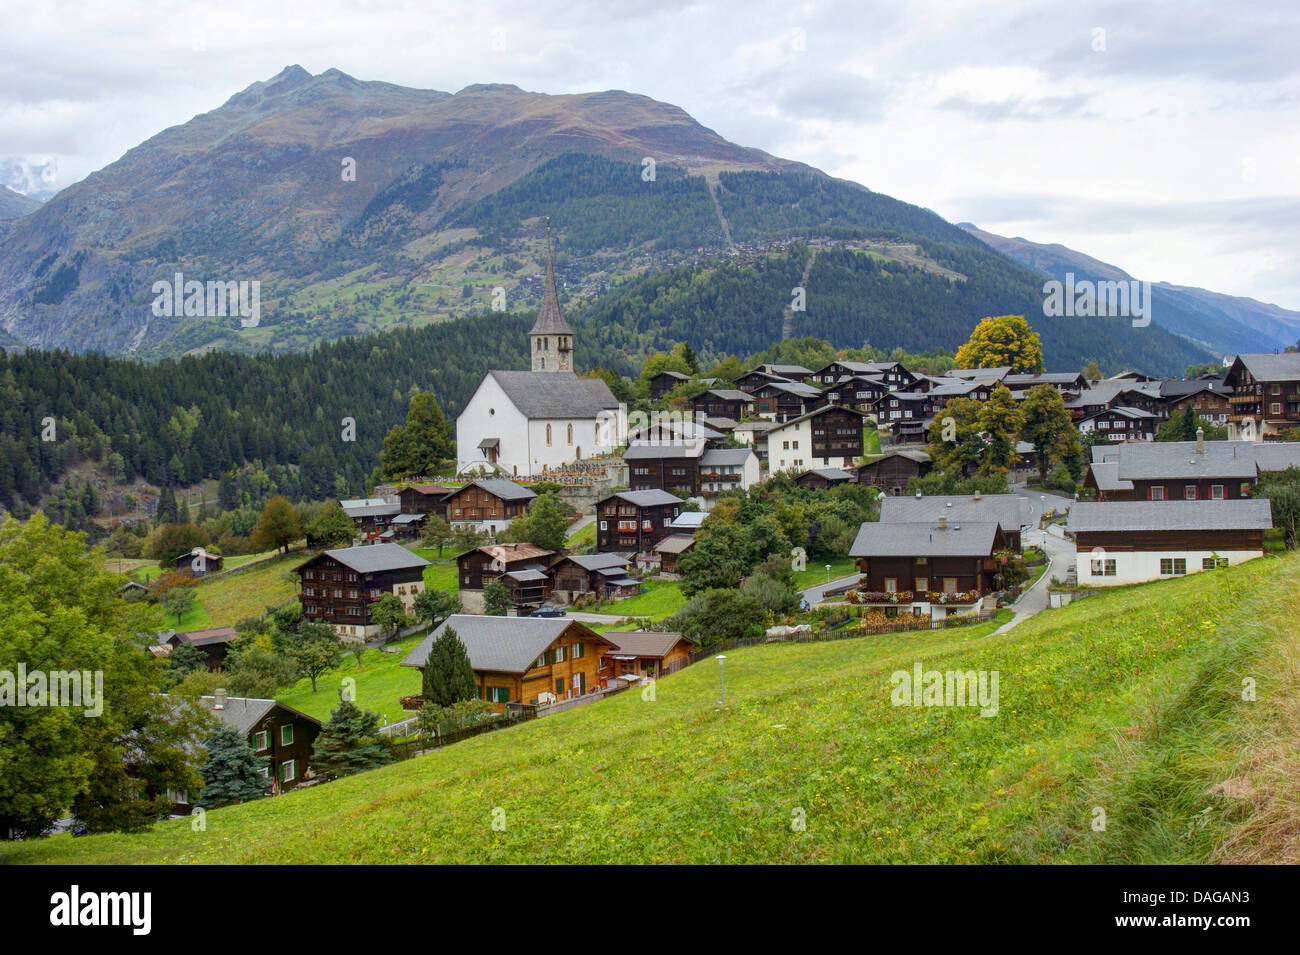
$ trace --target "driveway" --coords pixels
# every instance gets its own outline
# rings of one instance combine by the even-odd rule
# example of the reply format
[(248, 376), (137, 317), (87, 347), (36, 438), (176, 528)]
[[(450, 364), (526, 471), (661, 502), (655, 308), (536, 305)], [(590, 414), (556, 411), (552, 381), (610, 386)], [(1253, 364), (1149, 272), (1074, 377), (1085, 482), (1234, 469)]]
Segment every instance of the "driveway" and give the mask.
[(1038, 518), (1043, 514), (1053, 510), (1061, 511), (1072, 504), (1073, 500), (1058, 496), (1021, 490), (1016, 492), (1022, 498), (1028, 500), (1033, 517), (1032, 528), (1024, 531), (1021, 542), (1024, 547), (1034, 546), (1040, 548), (1048, 558), (1048, 566), (1037, 582), (1023, 593), (1011, 607), (1015, 616), (995, 632), (1002, 633), (1013, 628), (1023, 621), (1048, 607), (1048, 589), (1053, 576), (1063, 580), (1074, 566), (1076, 558), (1075, 544), (1065, 538), (1060, 525), (1050, 525), (1046, 531), (1037, 529)]
[[(853, 584), (860, 578), (861, 574), (855, 574), (833, 580), (828, 584), (824, 583), (812, 586), (800, 592), (811, 607), (825, 600), (825, 591), (832, 590), (847, 584)], [(841, 600), (843, 595), (835, 595), (832, 599)]]

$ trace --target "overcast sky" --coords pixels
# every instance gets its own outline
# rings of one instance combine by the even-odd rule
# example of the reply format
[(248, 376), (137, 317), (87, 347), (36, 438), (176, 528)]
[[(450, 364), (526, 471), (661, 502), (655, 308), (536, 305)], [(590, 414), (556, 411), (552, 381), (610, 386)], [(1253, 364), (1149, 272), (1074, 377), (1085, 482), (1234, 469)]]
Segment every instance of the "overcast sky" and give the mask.
[(67, 186), (165, 127), (218, 106), (235, 92), (296, 62), (314, 74), (335, 67), (357, 77), (452, 92), (478, 82), (504, 82), (551, 94), (621, 88), (675, 104), (730, 140), (793, 159), (993, 232), (1068, 245), (1150, 280), (1200, 286), (1300, 310), (1300, 5), (1295, 2), (941, 2), (680, 3), (665, 1), (443, 3), (438, 0), (224, 0), (220, 2), (4, 0), (5, 28), (0, 35), (0, 182), (27, 192)]

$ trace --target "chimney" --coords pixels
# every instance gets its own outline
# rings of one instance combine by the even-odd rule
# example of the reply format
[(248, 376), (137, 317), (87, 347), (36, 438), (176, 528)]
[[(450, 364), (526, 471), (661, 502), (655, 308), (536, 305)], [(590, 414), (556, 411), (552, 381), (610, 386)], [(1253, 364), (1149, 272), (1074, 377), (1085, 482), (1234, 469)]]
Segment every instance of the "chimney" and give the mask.
[(1204, 449), (1204, 432), (1203, 427), (1198, 426), (1196, 433), (1196, 451), (1199, 453), (1203, 453)]
[(914, 496), (918, 499), (922, 498), (922, 492), (918, 490)]
[(938, 519), (938, 530), (943, 531), (947, 529), (947, 521), (946, 516), (940, 516)]
[(982, 496), (981, 491), (977, 489), (974, 493), (973, 498), (977, 501), (981, 500)]
[(215, 691), (213, 709), (216, 710), (224, 710), (226, 703), (226, 694), (227, 692), (225, 688), (217, 688)]

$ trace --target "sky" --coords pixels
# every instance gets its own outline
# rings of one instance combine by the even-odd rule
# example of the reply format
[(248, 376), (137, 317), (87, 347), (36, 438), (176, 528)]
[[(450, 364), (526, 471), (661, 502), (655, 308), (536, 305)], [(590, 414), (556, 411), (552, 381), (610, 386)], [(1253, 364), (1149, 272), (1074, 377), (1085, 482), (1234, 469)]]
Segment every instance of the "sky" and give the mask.
[(1070, 246), (1145, 279), (1206, 288), (1300, 309), (1300, 2), (967, 2), (959, 1), (687, 3), (672, 0), (448, 3), (441, 0), (221, 0), (217, 2), (4, 0), (5, 29), (0, 34), (0, 184), (42, 196), (77, 181), (162, 129), (217, 107), (236, 92), (297, 62), (315, 75), (333, 67), (358, 78), (453, 92), (476, 83), (509, 83), (548, 94), (624, 89), (677, 105), (729, 140), (797, 161), (992, 232)]

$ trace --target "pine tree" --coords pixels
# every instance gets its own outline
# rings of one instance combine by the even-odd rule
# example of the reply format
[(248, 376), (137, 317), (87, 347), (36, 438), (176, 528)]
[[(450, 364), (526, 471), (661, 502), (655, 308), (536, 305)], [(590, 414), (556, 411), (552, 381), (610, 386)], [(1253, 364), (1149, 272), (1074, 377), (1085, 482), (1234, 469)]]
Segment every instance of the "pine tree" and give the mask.
[(266, 795), (270, 787), (270, 778), (262, 773), (270, 768), (267, 759), (256, 755), (242, 736), (231, 726), (223, 723), (205, 743), (209, 761), (199, 770), (205, 783), (195, 805), (207, 808), (253, 800)]
[(446, 706), (476, 698), (478, 694), (476, 682), (467, 650), (452, 627), (447, 626), (432, 644), (422, 673), (422, 695), (426, 702), (438, 706)]
[(324, 725), (313, 746), (311, 765), (315, 772), (333, 778), (337, 778), (388, 764), (394, 758), (388, 741), (379, 734), (378, 715), (372, 712), (360, 710), (354, 703), (344, 700)]

